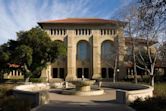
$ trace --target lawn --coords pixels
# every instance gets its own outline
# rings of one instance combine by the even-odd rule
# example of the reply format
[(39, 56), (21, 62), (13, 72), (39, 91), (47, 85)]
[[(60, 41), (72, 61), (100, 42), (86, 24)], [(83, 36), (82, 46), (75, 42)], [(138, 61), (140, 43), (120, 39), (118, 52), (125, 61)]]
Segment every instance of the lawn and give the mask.
[(166, 82), (162, 83), (156, 83), (154, 87), (154, 95), (157, 96), (166, 96)]

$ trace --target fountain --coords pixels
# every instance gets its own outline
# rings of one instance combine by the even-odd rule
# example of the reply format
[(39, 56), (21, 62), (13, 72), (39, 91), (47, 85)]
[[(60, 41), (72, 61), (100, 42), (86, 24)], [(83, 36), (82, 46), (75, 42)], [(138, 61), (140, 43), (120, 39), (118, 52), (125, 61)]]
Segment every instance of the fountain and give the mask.
[(69, 82), (71, 83), (76, 86), (75, 87), (74, 89), (66, 89), (62, 91), (62, 94), (72, 95), (87, 96), (101, 95), (104, 94), (104, 90), (99, 88), (91, 88), (91, 86), (97, 81), (93, 80), (89, 80), (84, 78), (84, 75), (83, 75), (81, 80), (77, 80), (71, 81)]

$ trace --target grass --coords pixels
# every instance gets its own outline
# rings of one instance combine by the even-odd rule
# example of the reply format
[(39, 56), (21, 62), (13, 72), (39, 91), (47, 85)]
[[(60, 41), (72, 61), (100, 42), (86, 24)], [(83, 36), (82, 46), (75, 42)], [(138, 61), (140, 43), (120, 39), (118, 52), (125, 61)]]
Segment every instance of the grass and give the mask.
[(154, 90), (154, 95), (157, 96), (166, 96), (166, 82), (162, 82), (164, 83), (155, 83)]

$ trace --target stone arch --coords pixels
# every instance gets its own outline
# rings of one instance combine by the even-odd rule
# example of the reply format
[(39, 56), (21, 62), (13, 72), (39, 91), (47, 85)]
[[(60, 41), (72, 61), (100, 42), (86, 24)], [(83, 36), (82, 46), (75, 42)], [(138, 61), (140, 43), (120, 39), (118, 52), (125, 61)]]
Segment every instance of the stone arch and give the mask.
[(76, 57), (77, 62), (76, 63), (77, 69), (76, 73), (77, 71), (77, 77), (80, 78), (84, 76), (86, 78), (90, 78), (90, 69), (91, 71), (90, 66), (91, 61), (90, 63), (91, 56), (90, 47), (91, 49), (90, 44), (88, 41), (84, 40), (81, 40), (77, 42), (76, 53), (77, 56)]
[[(67, 67), (66, 69), (67, 65), (66, 67), (66, 62), (63, 61), (66, 61), (66, 57), (60, 58), (62, 57), (58, 57), (58, 58), (51, 66), (51, 74), (52, 78), (59, 78), (57, 79), (61, 78), (59, 79), (64, 79), (66, 75), (67, 69), (66, 71)], [(53, 40), (64, 44), (65, 44), (63, 40)]]
[(85, 61), (83, 60), (89, 61), (90, 59), (90, 45), (88, 41), (84, 40), (81, 40), (77, 42), (77, 60), (78, 60)]
[(115, 49), (116, 51), (113, 41), (109, 40), (104, 40), (101, 44), (101, 74), (102, 78), (106, 78), (108, 79), (113, 77), (113, 73), (114, 69), (113, 71), (115, 56), (116, 56)]
[(113, 41), (109, 40), (104, 40), (101, 44), (101, 59), (111, 59), (111, 58), (115, 53), (115, 49)]

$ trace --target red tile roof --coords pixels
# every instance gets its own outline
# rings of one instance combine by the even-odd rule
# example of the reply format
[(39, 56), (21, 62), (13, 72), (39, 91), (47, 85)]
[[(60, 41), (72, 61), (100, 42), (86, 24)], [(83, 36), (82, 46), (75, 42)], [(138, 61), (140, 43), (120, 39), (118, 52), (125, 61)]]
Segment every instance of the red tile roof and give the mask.
[(119, 23), (124, 24), (125, 22), (114, 20), (103, 19), (95, 18), (66, 18), (66, 19), (52, 20), (45, 21), (39, 22), (38, 23), (39, 25), (48, 23), (59, 24), (115, 24)]
[[(138, 38), (134, 38), (136, 43), (142, 44), (146, 44), (147, 40), (146, 39)], [(128, 44), (132, 44), (132, 38), (130, 37), (125, 37), (125, 43)], [(152, 45), (158, 43), (158, 41), (151, 40), (150, 42), (149, 40), (149, 44)]]
[(12, 64), (8, 63), (8, 66), (13, 68), (17, 68), (21, 66), (17, 64)]

